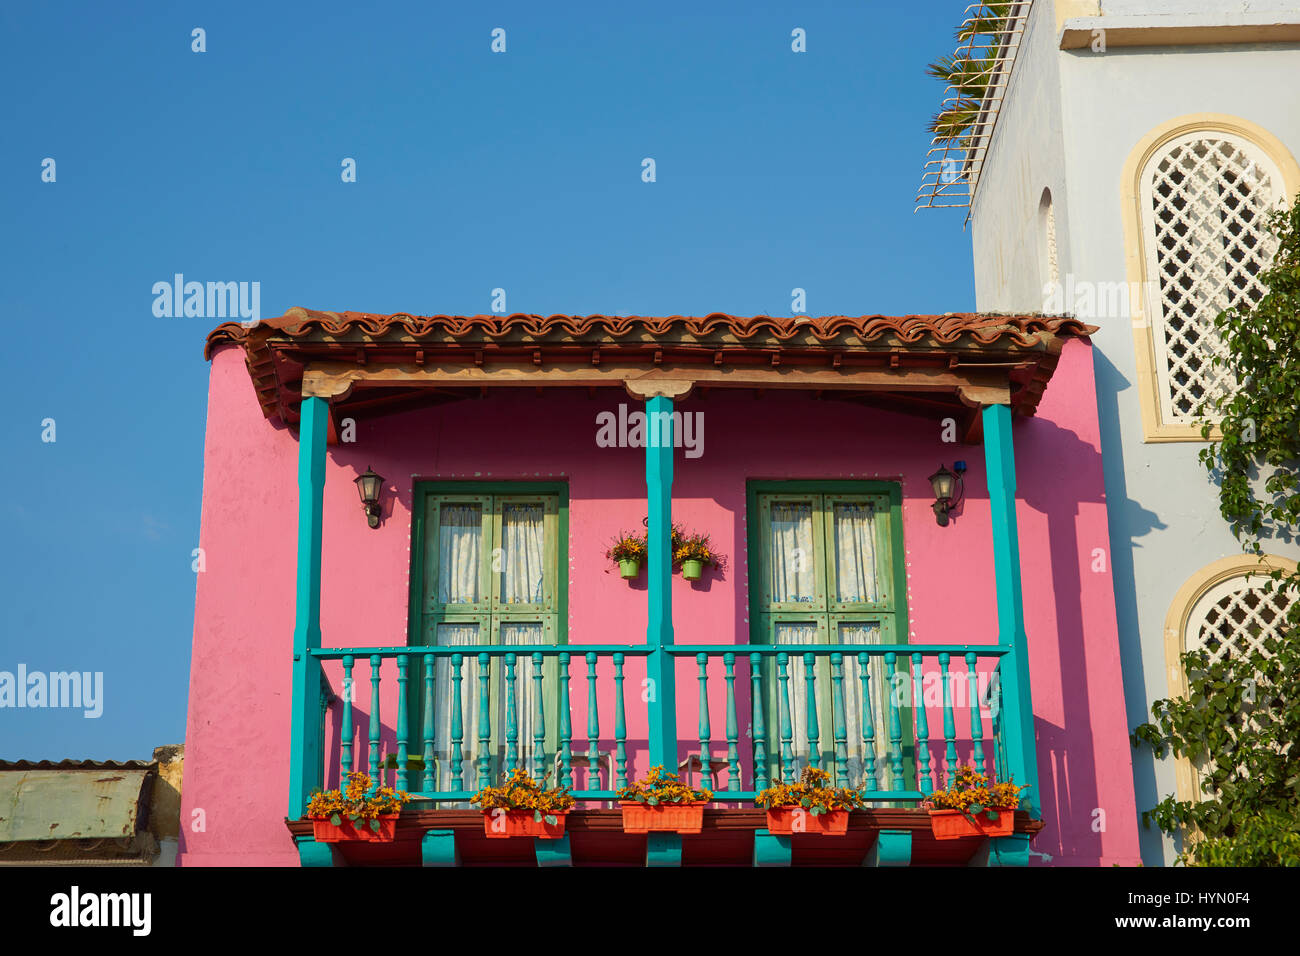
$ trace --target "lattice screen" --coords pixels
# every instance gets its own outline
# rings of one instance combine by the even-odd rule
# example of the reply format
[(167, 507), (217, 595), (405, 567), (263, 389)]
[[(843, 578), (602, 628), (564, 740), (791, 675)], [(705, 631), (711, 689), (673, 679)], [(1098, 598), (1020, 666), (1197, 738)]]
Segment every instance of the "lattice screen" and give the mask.
[[(1185, 640), (1185, 651), (1193, 651), (1204, 647), (1213, 663), (1226, 657), (1247, 654), (1256, 649), (1263, 651), (1262, 641), (1282, 632), (1287, 610), (1295, 599), (1292, 593), (1265, 593), (1262, 588), (1266, 580), (1259, 576), (1249, 578), (1238, 576), (1224, 581), (1209, 590), (1197, 603), (1189, 617)], [(1205, 798), (1199, 786), (1202, 775), (1212, 772), (1215, 763), (1206, 759), (1188, 763), (1192, 771), (1192, 791), (1198, 800)], [(1247, 720), (1251, 726), (1258, 729), (1255, 717), (1250, 715)], [(1245, 766), (1236, 768), (1241, 775), (1250, 776)]]
[(1266, 291), (1256, 278), (1275, 254), (1275, 243), (1265, 232), (1267, 215), (1280, 197), (1283, 182), (1275, 165), (1254, 144), (1227, 134), (1206, 131), (1174, 140), (1150, 162), (1144, 172), (1142, 194), (1147, 253), (1147, 277), (1159, 290), (1159, 303), (1148, 303), (1148, 314), (1152, 316), (1163, 421), (1184, 424), (1198, 420), (1202, 400), (1221, 396), (1231, 381), (1224, 368), (1211, 365), (1211, 357), (1224, 354), (1224, 347), (1213, 329), (1213, 320), (1222, 310), (1255, 306)]
[(1294, 599), (1290, 593), (1264, 593), (1263, 588), (1266, 579), (1257, 575), (1249, 579), (1243, 576), (1231, 578), (1215, 586), (1198, 601), (1189, 618), (1186, 642), (1187, 652), (1202, 648), (1208, 651), (1211, 661), (1218, 661), (1229, 655), (1237, 656), (1262, 648), (1262, 640), (1279, 633), (1285, 621), (1286, 611)]

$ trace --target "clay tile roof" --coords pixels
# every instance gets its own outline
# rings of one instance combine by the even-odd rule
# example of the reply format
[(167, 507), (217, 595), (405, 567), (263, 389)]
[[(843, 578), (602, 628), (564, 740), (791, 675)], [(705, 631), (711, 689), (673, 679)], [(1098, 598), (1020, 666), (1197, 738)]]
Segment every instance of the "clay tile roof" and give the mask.
[(461, 316), (333, 312), (291, 308), (284, 315), (250, 324), (224, 322), (208, 334), (204, 356), (210, 359), (218, 347), (242, 346), (253, 385), (266, 417), (296, 422), (304, 364), (319, 360), (355, 362), (423, 362), (426, 351), (442, 360), (464, 361), (477, 354), (477, 363), (490, 353), (490, 361), (540, 361), (542, 348), (553, 354), (585, 349), (635, 362), (669, 349), (676, 358), (704, 353), (726, 355), (728, 361), (758, 356), (770, 361), (775, 354), (796, 361), (825, 361), (829, 353), (846, 362), (883, 361), (878, 353), (886, 353), (891, 361), (936, 361), (947, 356), (1020, 362), (1020, 390), (1012, 400), (1017, 412), (1031, 415), (1066, 338), (1090, 336), (1097, 329), (1072, 317), (1031, 314), (961, 313), (897, 316), (734, 316), (717, 312), (702, 316), (566, 315), (502, 314)]
[(1025, 346), (1034, 344), (1040, 332), (1069, 336), (1088, 336), (1097, 329), (1069, 316), (1017, 315), (991, 313), (952, 313), (940, 315), (879, 316), (735, 316), (719, 313), (702, 316), (588, 316), (527, 314), (454, 316), (420, 316), (407, 313), (381, 314), (347, 311), (337, 313), (294, 308), (282, 316), (266, 319), (250, 326), (235, 322), (222, 323), (207, 336), (205, 358), (222, 343), (240, 344), (248, 348), (259, 339), (273, 337), (297, 339), (311, 335), (340, 336), (360, 334), (373, 339), (392, 337), (419, 339), (434, 337), (490, 339), (515, 335), (541, 339), (561, 337), (579, 341), (595, 337), (621, 338), (641, 333), (654, 337), (679, 332), (698, 338), (710, 338), (723, 331), (743, 342), (762, 336), (785, 342), (802, 335), (829, 342), (849, 335), (865, 344), (886, 338), (908, 344), (928, 339), (938, 343), (953, 343), (964, 337), (985, 345), (1006, 339)]

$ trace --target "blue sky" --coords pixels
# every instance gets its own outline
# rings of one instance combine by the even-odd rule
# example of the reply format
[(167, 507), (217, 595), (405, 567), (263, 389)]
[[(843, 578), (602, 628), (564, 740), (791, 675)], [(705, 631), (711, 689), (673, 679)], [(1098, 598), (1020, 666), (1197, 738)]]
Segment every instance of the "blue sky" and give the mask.
[[(965, 3), (386, 4), (150, 3), (7, 4), (0, 12), (0, 73), (6, 93), (0, 171), (4, 231), (0, 445), (0, 669), (102, 671), (104, 712), (0, 709), (0, 759), (141, 758), (184, 737), (202, 479), (207, 369), (201, 347), (214, 319), (154, 317), (152, 286), (179, 273), (200, 281), (260, 281), (263, 317), (294, 307), (471, 314), (491, 311), (491, 289), (505, 288), (508, 310), (540, 313), (789, 314), (793, 287), (805, 288), (809, 314), (920, 313), (970, 310), (974, 304), (970, 243), (960, 210), (912, 212), (931, 116), (943, 93), (923, 65), (951, 49)], [(356, 159), (357, 182), (340, 181), (343, 158)], [(506, 30), (506, 53), (491, 53), (491, 30)], [(790, 51), (794, 28), (807, 31), (807, 53)], [(642, 158), (655, 159), (657, 182), (641, 182)], [(205, 29), (207, 52), (191, 52), (193, 28)], [(45, 157), (55, 159), (56, 182), (40, 181)], [(54, 418), (56, 442), (42, 442), (42, 420)]]

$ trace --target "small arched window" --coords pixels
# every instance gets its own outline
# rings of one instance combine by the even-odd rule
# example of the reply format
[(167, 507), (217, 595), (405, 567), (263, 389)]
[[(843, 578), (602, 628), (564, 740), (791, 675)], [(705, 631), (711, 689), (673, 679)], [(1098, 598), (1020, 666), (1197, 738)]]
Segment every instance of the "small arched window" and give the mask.
[(1040, 271), (1043, 281), (1045, 298), (1059, 285), (1059, 269), (1055, 212), (1051, 190), (1045, 187), (1041, 195), (1038, 212), (1038, 225), (1040, 241)]

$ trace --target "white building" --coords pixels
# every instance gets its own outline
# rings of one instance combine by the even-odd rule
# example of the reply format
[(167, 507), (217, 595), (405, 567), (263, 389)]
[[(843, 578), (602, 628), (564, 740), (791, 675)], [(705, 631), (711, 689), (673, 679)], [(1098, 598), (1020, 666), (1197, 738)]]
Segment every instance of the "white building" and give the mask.
[[(935, 182), (962, 177), (948, 191), (969, 191), (978, 310), (1071, 312), (1100, 327), (1093, 337), (1118, 617), (1125, 672), (1124, 700), (1131, 727), (1148, 719), (1150, 703), (1183, 690), (1178, 658), (1186, 647), (1208, 644), (1218, 654), (1245, 645), (1251, 624), (1269, 631), (1280, 609), (1242, 576), (1252, 566), (1219, 514), (1218, 496), (1197, 456), (1204, 446), (1196, 422), (1198, 404), (1218, 380), (1207, 359), (1219, 347), (1210, 324), (1220, 310), (1261, 294), (1255, 275), (1272, 254), (1261, 228), (1266, 211), (1300, 193), (1300, 1), (1286, 0), (1038, 0), (1014, 5), (1020, 41), (1004, 44), (1004, 73), (985, 109), (974, 152), (950, 151)], [(1137, 807), (1145, 811), (1169, 793), (1194, 794), (1192, 768), (1174, 759), (1154, 761), (1146, 747), (1133, 751)], [(1148, 865), (1171, 860), (1176, 848), (1153, 827), (1143, 831), (1143, 857)], [(1300, 559), (1300, 548), (1280, 543), (1270, 550), (1280, 560)]]

